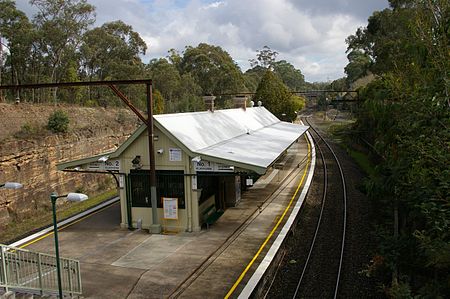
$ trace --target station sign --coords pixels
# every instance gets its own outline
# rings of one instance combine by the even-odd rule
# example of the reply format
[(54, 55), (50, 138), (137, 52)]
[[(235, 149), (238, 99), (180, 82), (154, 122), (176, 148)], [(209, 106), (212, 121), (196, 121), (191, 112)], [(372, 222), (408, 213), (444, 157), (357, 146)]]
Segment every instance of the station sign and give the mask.
[(232, 166), (219, 163), (212, 162), (210, 161), (202, 160), (198, 162), (192, 162), (194, 163), (194, 167), (196, 171), (209, 172), (234, 172), (234, 167)]
[(94, 162), (87, 164), (87, 170), (96, 171), (120, 171), (120, 160), (108, 160), (104, 162)]

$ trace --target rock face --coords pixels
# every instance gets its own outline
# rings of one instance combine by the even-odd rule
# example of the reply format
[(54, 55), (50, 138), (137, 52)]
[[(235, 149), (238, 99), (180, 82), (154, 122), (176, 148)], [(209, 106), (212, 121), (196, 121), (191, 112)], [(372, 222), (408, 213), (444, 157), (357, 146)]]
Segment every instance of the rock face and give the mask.
[[(27, 217), (31, 217), (40, 211), (49, 209), (51, 205), (49, 197), (50, 193), (55, 191), (61, 194), (69, 192), (82, 192), (92, 196), (105, 190), (114, 188), (115, 182), (111, 175), (66, 173), (56, 169), (56, 164), (65, 161), (83, 158), (113, 150), (126, 140), (135, 129), (138, 124), (137, 119), (132, 112), (125, 109), (88, 108), (67, 106), (51, 106), (24, 104), (14, 105), (1, 103), (0, 108), (0, 184), (9, 181), (15, 181), (23, 184), (24, 188), (16, 190), (0, 189), (0, 228), (5, 226), (12, 221), (20, 221)], [(68, 113), (70, 119), (69, 133), (61, 134), (54, 134), (45, 130), (45, 125), (50, 114), (58, 108)]]

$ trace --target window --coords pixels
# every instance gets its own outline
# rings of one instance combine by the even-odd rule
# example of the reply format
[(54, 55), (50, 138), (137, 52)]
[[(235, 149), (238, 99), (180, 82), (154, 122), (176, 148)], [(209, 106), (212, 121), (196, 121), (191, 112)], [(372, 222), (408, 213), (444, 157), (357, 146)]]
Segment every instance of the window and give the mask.
[[(162, 209), (162, 197), (178, 198), (178, 206), (181, 210), (185, 208), (184, 171), (175, 171), (157, 170), (156, 175), (157, 207)], [(150, 170), (131, 170), (129, 177), (130, 179), (131, 197), (132, 207), (151, 207), (150, 182)]]

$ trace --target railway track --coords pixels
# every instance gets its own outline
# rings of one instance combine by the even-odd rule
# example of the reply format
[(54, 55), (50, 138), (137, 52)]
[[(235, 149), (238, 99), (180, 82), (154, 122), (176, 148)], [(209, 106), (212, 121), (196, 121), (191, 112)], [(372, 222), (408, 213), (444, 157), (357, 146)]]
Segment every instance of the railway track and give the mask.
[[(338, 158), (332, 148), (306, 118), (304, 120), (311, 128), (310, 132), (320, 155), (322, 168), (317, 174), (315, 179), (320, 181), (322, 175), (321, 201), (311, 206), (305, 213), (306, 222), (298, 229), (302, 230), (299, 237), (302, 248), (293, 247), (292, 252), (285, 253), (284, 261), (278, 266), (288, 268), (283, 270), (277, 269), (277, 275), (265, 294), (265, 298), (338, 298), (345, 246), (347, 223), (347, 192), (344, 174)], [(303, 245), (310, 240), (308, 246)]]
[(259, 207), (236, 229), (232, 235), (223, 242), (221, 246), (217, 248), (214, 252), (210, 254), (208, 258), (201, 264), (167, 297), (170, 298), (177, 298), (183, 295), (183, 294), (202, 274), (206, 270), (245, 230), (258, 216), (264, 209), (276, 199), (278, 195), (286, 190), (291, 182), (298, 176), (301, 171), (303, 166), (307, 164), (307, 155), (300, 161), (289, 161), (293, 164), (297, 164), (297, 167), (293, 167), (291, 171), (285, 176), (279, 184), (281, 186), (271, 192), (265, 199), (263, 204)]

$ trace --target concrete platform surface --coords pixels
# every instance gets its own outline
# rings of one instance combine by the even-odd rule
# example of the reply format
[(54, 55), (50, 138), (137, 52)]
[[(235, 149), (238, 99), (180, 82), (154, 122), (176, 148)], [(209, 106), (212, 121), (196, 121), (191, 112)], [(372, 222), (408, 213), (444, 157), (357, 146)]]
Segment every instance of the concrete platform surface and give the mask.
[[(308, 151), (306, 141), (295, 143), (283, 158), (283, 169), (272, 169), (251, 188), (242, 194), (242, 200), (238, 206), (226, 210), (222, 217), (207, 230), (191, 233), (185, 232), (172, 235), (151, 235), (142, 230), (131, 231), (120, 228), (120, 207), (117, 203), (75, 224), (63, 229), (59, 232), (60, 256), (81, 260), (83, 298), (165, 298), (169, 297), (192, 298), (223, 298), (228, 292), (260, 248), (291, 199), (305, 169)], [(52, 235), (25, 247), (29, 249), (47, 253), (55, 253)], [(240, 284), (230, 296), (236, 298), (276, 236), (276, 231)]]

